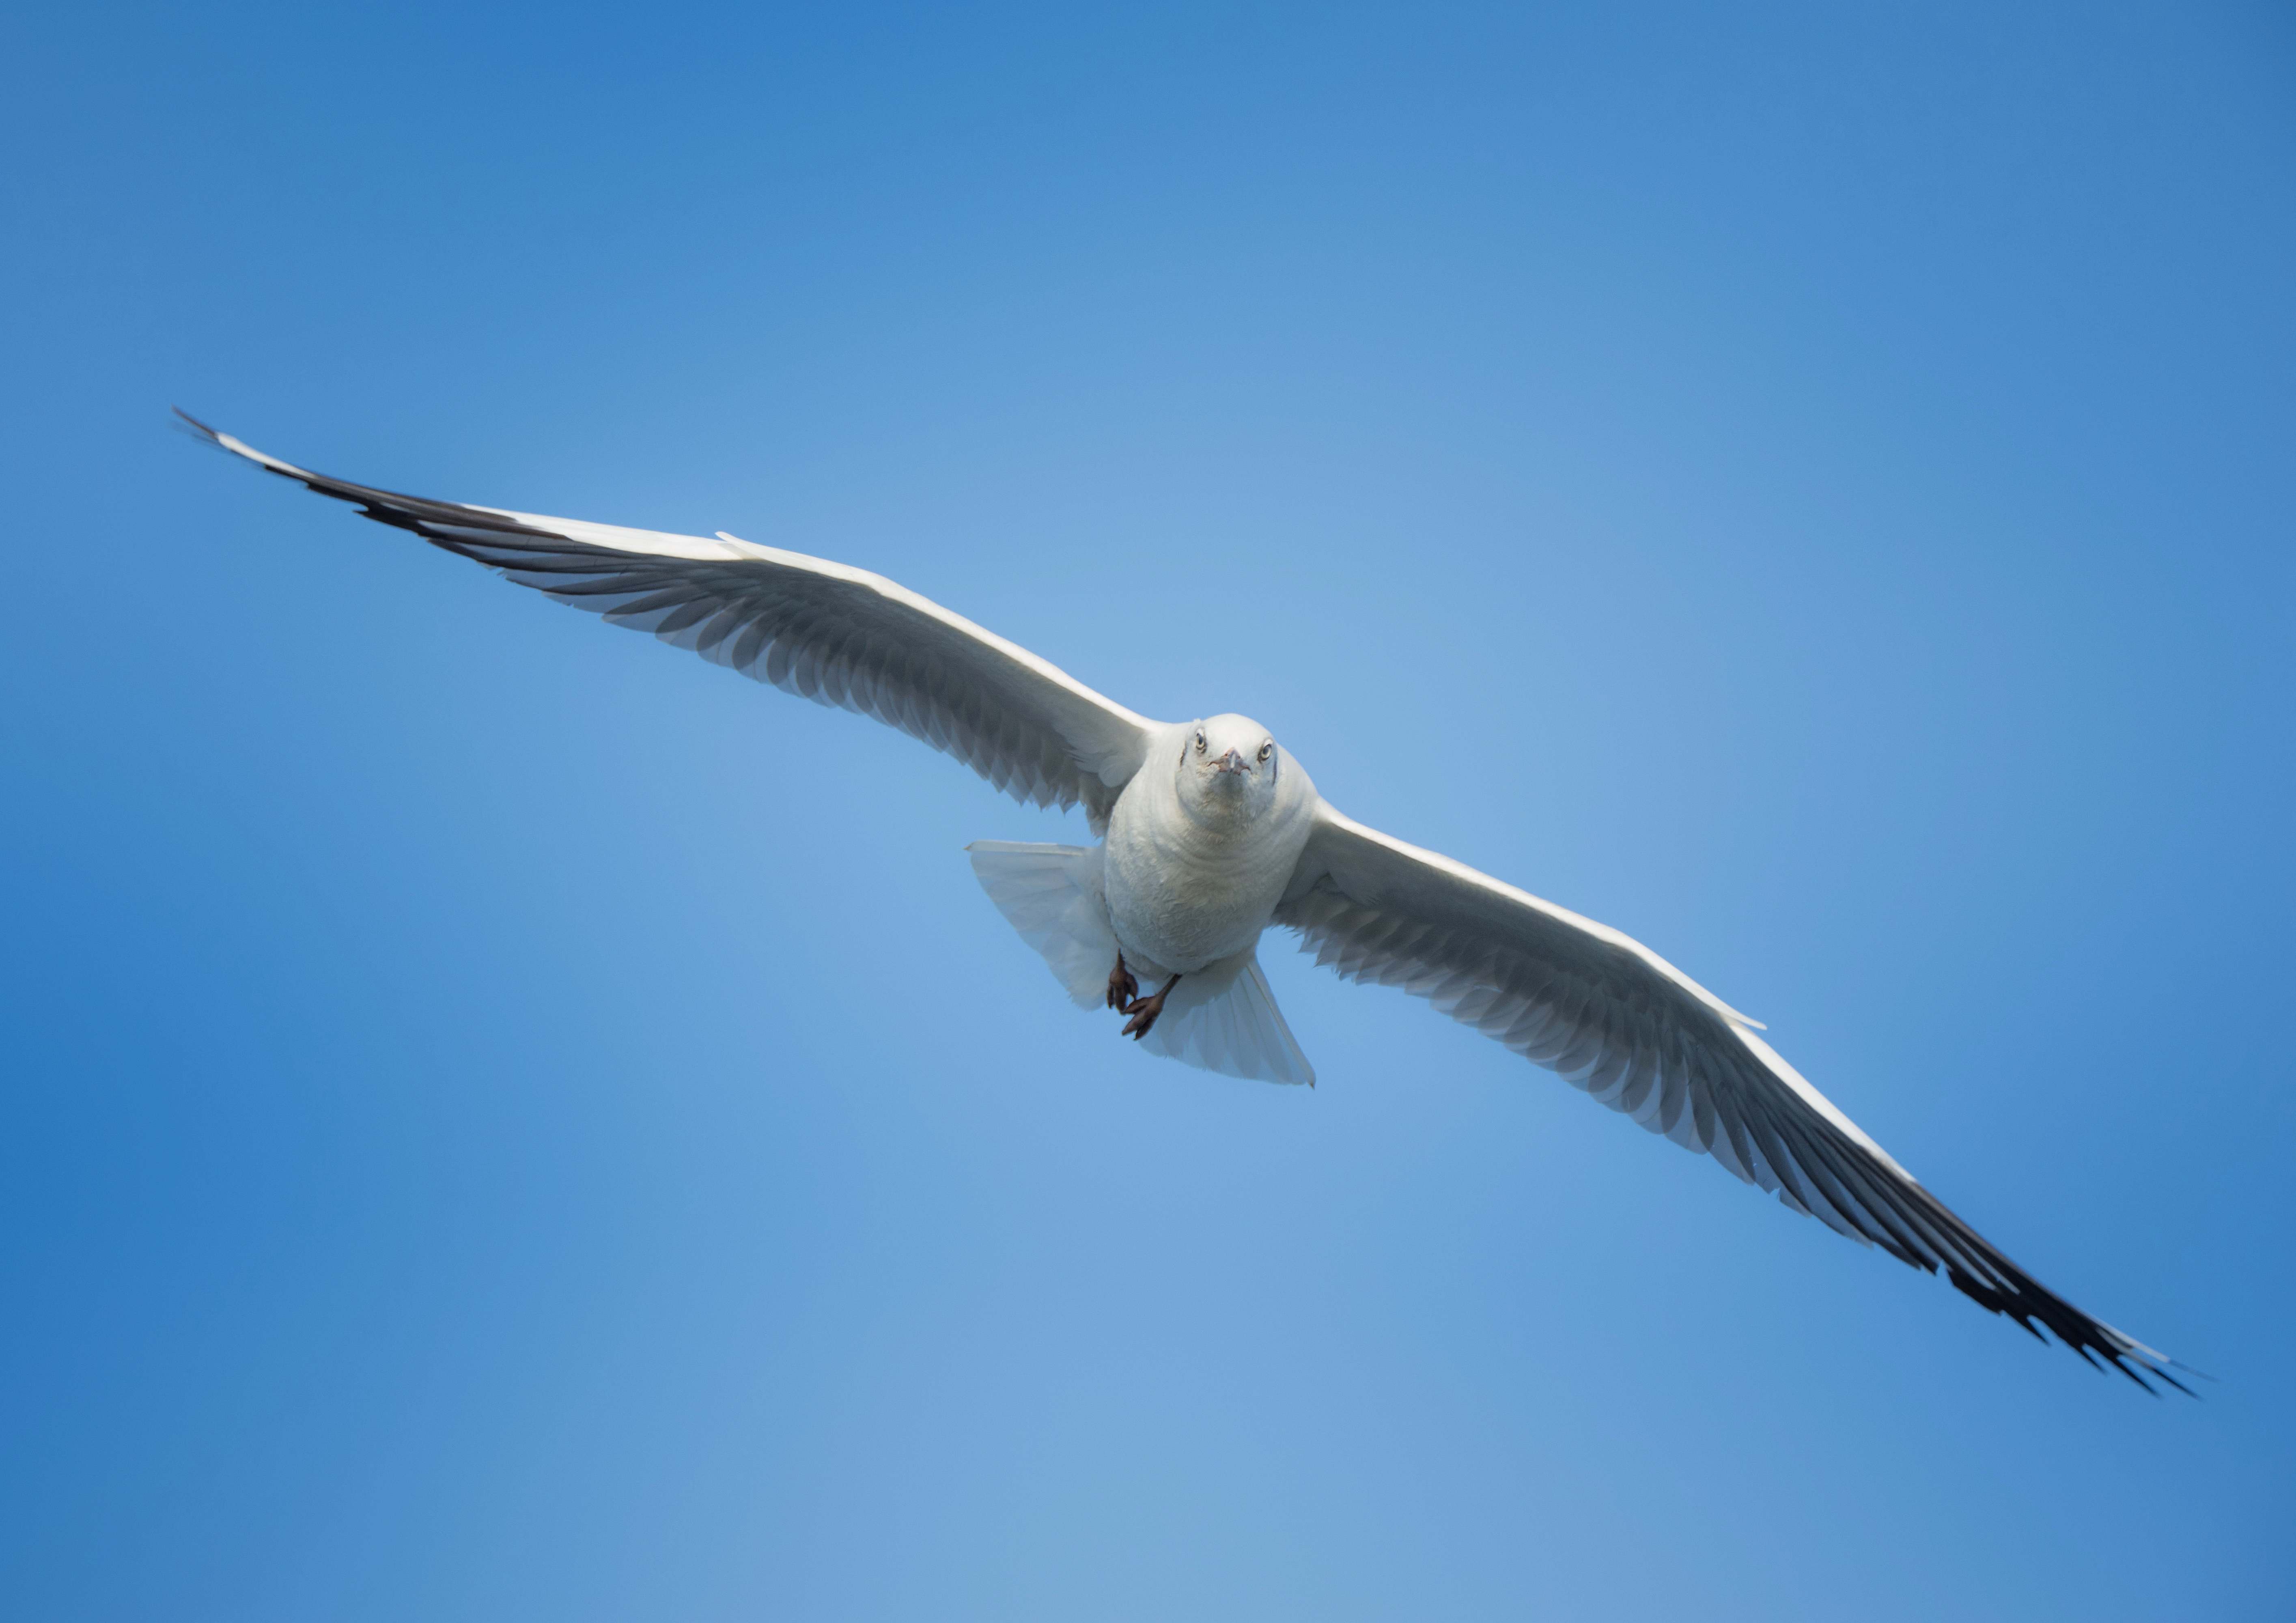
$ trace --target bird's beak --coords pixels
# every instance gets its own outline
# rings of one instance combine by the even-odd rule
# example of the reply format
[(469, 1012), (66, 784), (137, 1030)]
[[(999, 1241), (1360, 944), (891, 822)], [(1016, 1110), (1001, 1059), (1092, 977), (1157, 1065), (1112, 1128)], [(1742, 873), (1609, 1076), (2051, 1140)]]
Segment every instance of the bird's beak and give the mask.
[(1232, 748), (1215, 763), (1216, 770), (1222, 774), (1242, 774), (1250, 771), (1250, 763), (1235, 750)]

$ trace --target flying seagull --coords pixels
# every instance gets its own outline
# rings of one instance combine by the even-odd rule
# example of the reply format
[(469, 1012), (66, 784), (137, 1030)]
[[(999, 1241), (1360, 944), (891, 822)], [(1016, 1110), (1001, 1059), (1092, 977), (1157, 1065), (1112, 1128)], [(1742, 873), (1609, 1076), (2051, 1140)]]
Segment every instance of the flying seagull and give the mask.
[(1763, 1029), (1627, 935), (1350, 819), (1320, 797), (1301, 765), (1259, 723), (1233, 712), (1176, 724), (1148, 719), (1111, 701), (1030, 652), (874, 573), (720, 534), (707, 539), (409, 496), (337, 480), (290, 464), (184, 416), (205, 440), (529, 587), (816, 702), (872, 716), (955, 758), (1024, 804), (1083, 809), (1097, 847), (979, 841), (966, 848), (986, 893), (1080, 1005), (1118, 1011), (1123, 1034), (1155, 1053), (1234, 1077), (1311, 1086), (1316, 1078), (1256, 960), (1261, 935), (1280, 925), (1346, 979), (1404, 988), (1592, 1096), (1852, 1239), (1949, 1281), (1979, 1304), (2151, 1388), (2184, 1366), (2072, 1306), (2023, 1272), (1922, 1185), (1757, 1035)]

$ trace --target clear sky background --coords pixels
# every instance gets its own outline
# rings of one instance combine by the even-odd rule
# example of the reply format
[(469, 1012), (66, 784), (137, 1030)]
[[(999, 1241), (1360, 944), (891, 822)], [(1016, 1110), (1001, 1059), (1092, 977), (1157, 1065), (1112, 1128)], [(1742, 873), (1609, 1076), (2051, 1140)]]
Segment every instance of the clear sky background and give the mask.
[[(2296, 1606), (2290, 991), (2296, 28), (2278, 6), (623, 8), (16, 5), (0, 23), (9, 615), (0, 768), (0, 1587), (12, 1616), (95, 1619), (2285, 1619)], [(1270, 724), (1343, 809), (1633, 932), (1754, 1016), (1809, 1078), (2007, 1251), (2081, 1305), (2221, 1378), (2199, 1402), (2152, 1399), (1764, 1198), (1398, 994), (1347, 987), (1271, 939), (1269, 973), (1323, 1086), (1284, 1091), (1152, 1062), (1073, 1008), (974, 886), (966, 840), (1084, 838), (905, 739), (576, 616), (166, 431), (172, 402), (288, 459), (402, 490), (793, 546), (890, 573), (1158, 717), (1240, 709)]]

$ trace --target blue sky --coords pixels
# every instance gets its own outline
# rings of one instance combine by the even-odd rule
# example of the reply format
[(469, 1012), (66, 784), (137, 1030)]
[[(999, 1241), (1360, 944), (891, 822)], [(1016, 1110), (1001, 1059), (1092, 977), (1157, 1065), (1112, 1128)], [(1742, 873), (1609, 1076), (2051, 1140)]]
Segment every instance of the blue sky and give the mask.
[[(0, 1134), (0, 1586), (27, 1617), (2282, 1619), (2296, 1600), (2288, 941), (2296, 29), (2267, 5), (1856, 8), (18, 8), (0, 26), (12, 618), (0, 779), (6, 1132)], [(1752, 1015), (1809, 1078), (2009, 1253), (2079, 1303), (2222, 1378), (2200, 1402), (2152, 1400), (1772, 1203), (1401, 996), (1345, 986), (1272, 942), (1269, 973), (1323, 1086), (1281, 1091), (1153, 1062), (1075, 1010), (973, 886), (966, 840), (1082, 837), (903, 739), (568, 613), (165, 431), (171, 402), (306, 465), (419, 493), (786, 545), (887, 572), (1161, 717), (1240, 709), (1270, 724), (1342, 808), (1635, 933)]]

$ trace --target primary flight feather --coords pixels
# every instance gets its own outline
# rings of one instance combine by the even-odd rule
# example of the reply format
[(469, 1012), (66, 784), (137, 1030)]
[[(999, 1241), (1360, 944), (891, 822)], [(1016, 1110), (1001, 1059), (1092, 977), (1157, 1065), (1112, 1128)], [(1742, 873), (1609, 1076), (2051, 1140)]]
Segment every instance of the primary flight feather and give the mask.
[(1949, 1280), (1977, 1302), (2130, 1376), (2180, 1386), (2166, 1357), (2067, 1303), (2024, 1273), (1925, 1189), (1774, 1051), (1750, 1021), (1648, 948), (1613, 930), (1349, 819), (1320, 797), (1304, 770), (1260, 725), (1234, 713), (1177, 724), (1149, 720), (1091, 690), (1043, 660), (878, 575), (726, 536), (700, 538), (403, 496), (332, 479), (283, 462), (185, 417), (207, 441), (611, 623), (643, 630), (783, 690), (876, 717), (955, 757), (1023, 803), (1083, 809), (1098, 847), (979, 841), (968, 850), (988, 895), (1080, 1004), (1122, 1012), (1123, 1032), (1152, 1051), (1226, 1074), (1289, 1083), (1315, 1081), (1257, 963), (1257, 942), (1271, 924), (1298, 930), (1305, 948), (1349, 979), (1403, 988), (1629, 1117), (1849, 1236)]

